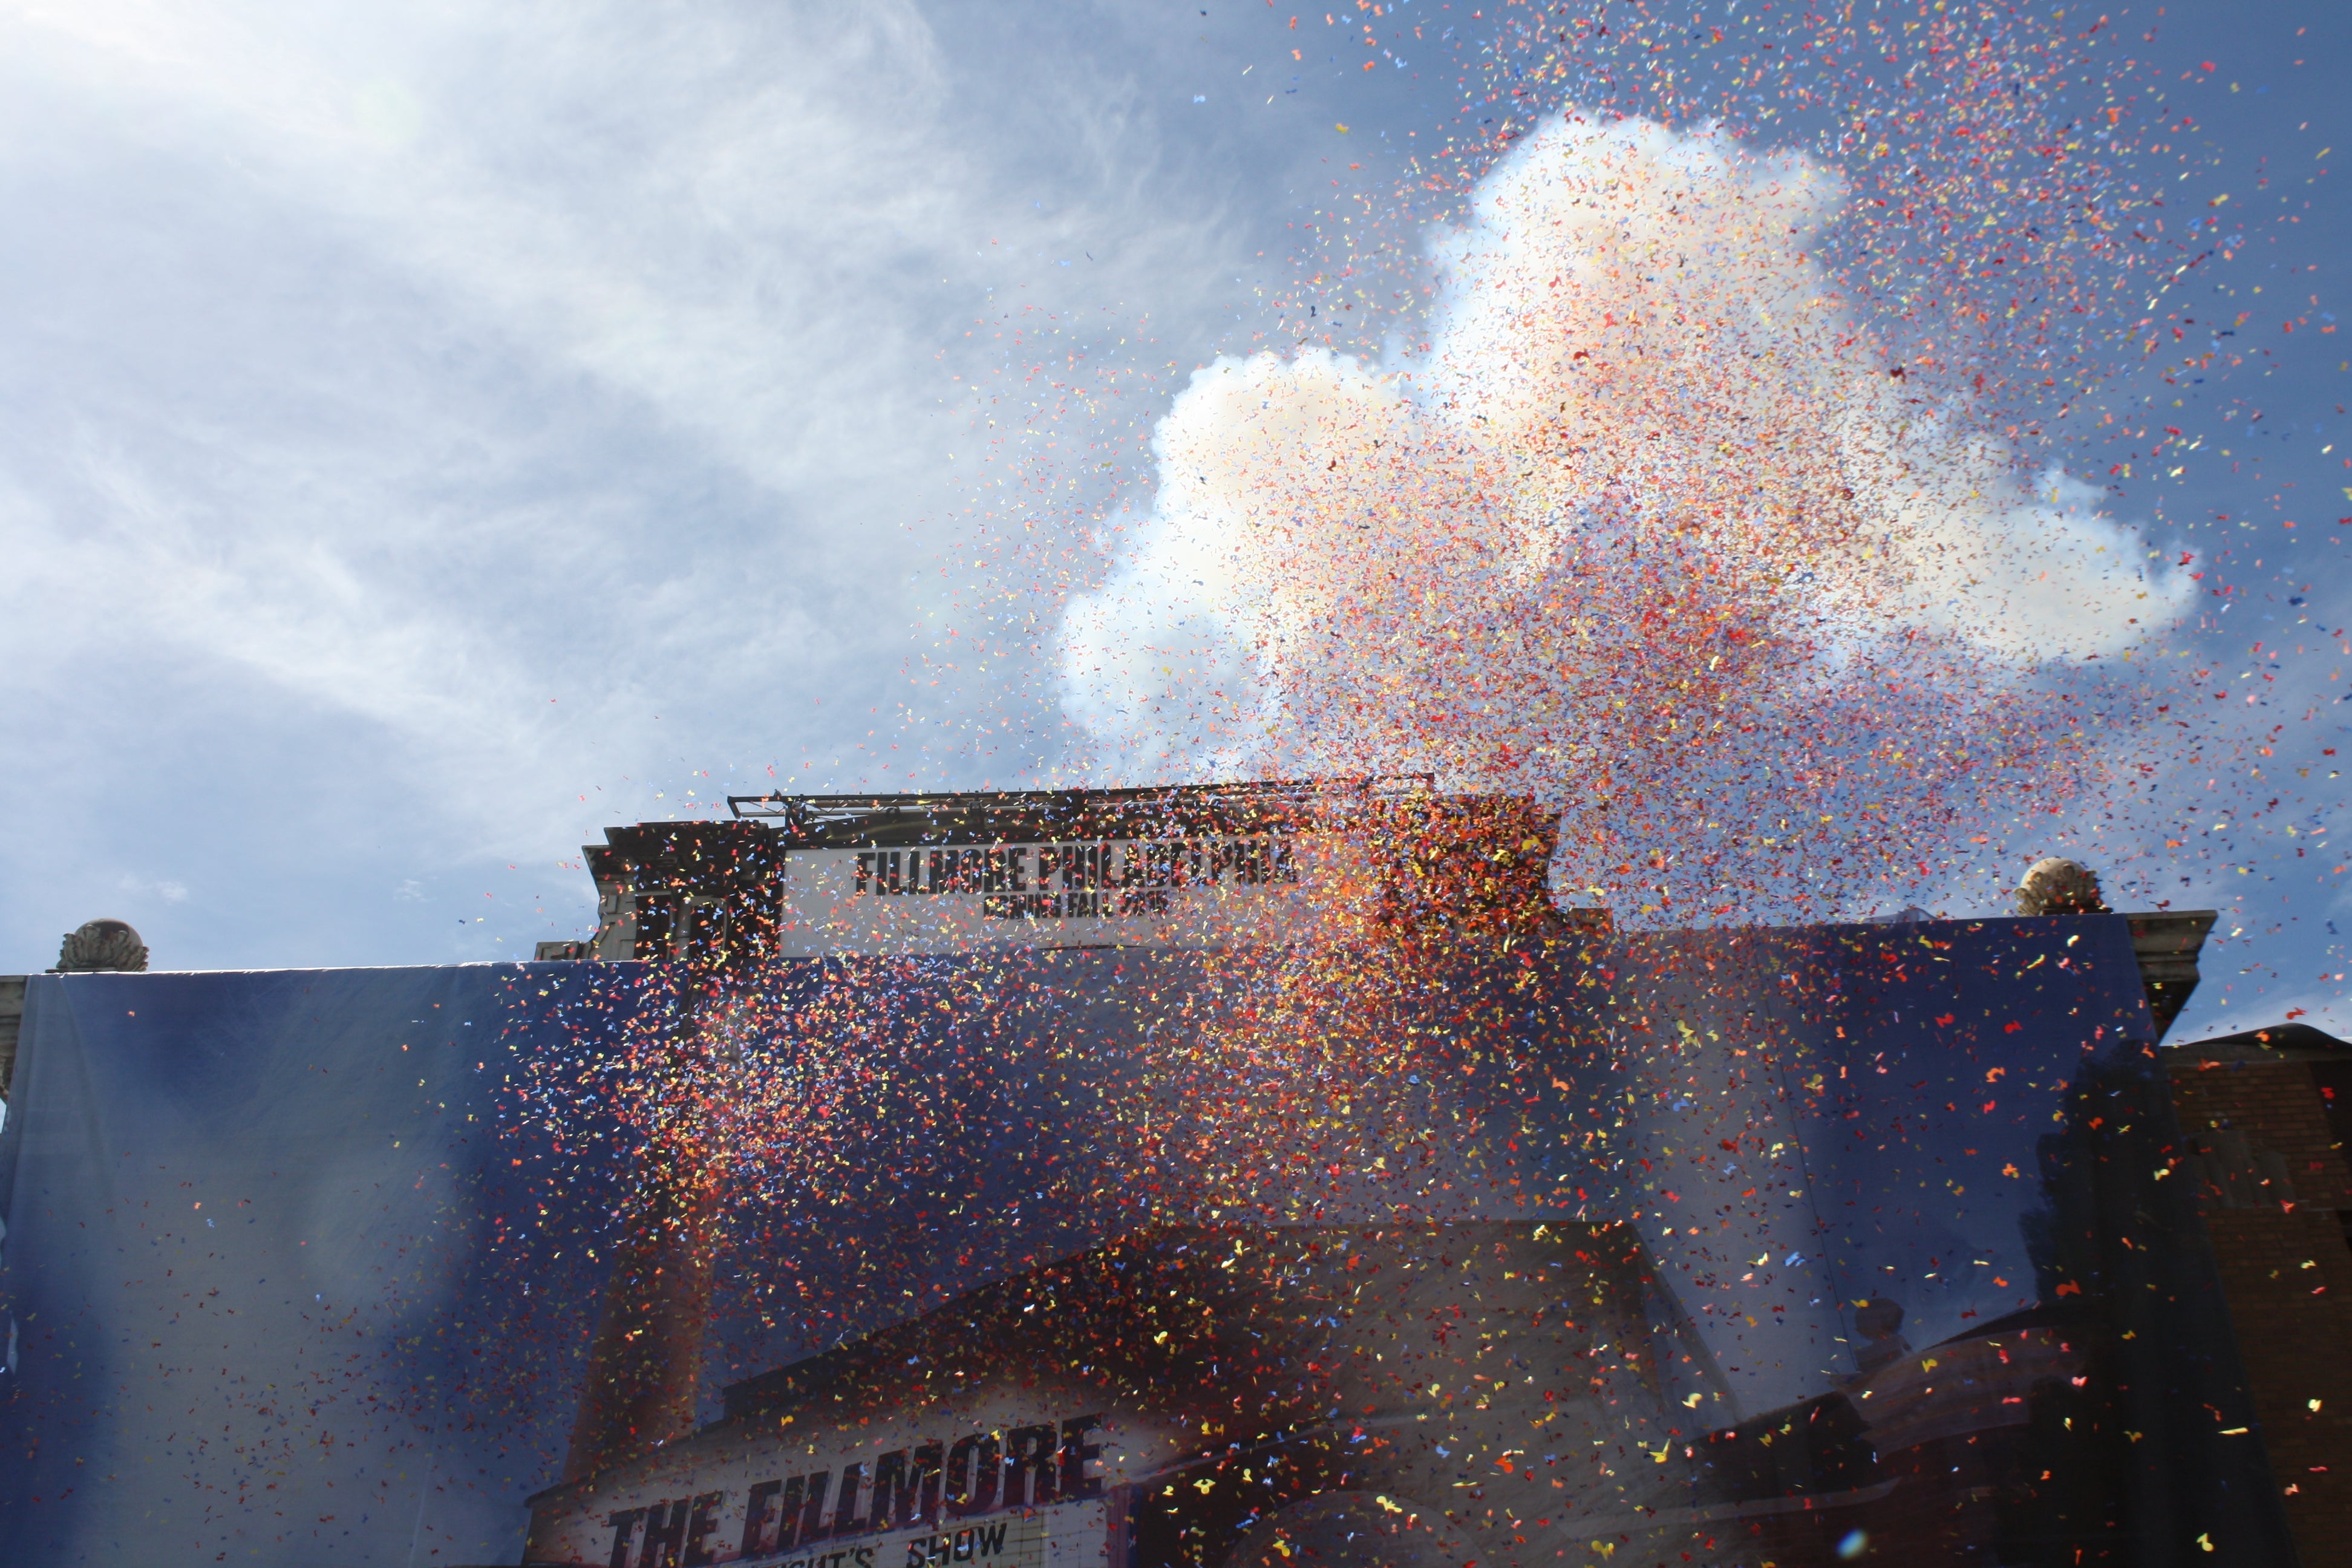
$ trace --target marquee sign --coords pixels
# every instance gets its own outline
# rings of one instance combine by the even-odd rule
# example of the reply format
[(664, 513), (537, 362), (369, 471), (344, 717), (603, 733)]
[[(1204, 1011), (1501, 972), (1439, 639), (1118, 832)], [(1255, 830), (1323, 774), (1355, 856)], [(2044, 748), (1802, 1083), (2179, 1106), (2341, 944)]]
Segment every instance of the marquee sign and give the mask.
[(607, 844), (582, 850), (598, 889), (598, 931), (588, 942), (542, 944), (542, 956), (654, 960), (694, 954), (729, 963), (850, 953), (950, 954), (1015, 947), (1130, 947), (1188, 950), (1312, 942), (1344, 935), (1369, 916), (1412, 924), (1507, 909), (1540, 915), (1550, 909), (1545, 876), (1557, 835), (1549, 815), (1528, 797), (1439, 795), (1419, 784), (1279, 782), (1150, 789), (882, 796), (730, 796), (736, 820), (649, 823), (606, 829)]
[(1366, 897), (1370, 879), (1350, 875), (1344, 839), (1265, 833), (1257, 836), (787, 850), (782, 857), (778, 950), (782, 956), (810, 956), (836, 951), (944, 954), (998, 945), (1118, 946), (1187, 949), (1309, 939)]
[(1163, 1458), (1175, 1449), (1161, 1423), (1118, 1422), (1101, 1410), (1034, 1419), (1008, 1400), (1002, 1413), (933, 1409), (912, 1417), (895, 1411), (849, 1435), (835, 1431), (813, 1443), (780, 1438), (699, 1457), (700, 1464), (651, 1468), (641, 1482), (541, 1510), (530, 1543), (530, 1561), (650, 1568), (737, 1562), (769, 1568), (917, 1568), (962, 1563), (1009, 1568), (1097, 1568), (1125, 1557), (1112, 1548), (1124, 1525), (1124, 1487), (1137, 1460)]

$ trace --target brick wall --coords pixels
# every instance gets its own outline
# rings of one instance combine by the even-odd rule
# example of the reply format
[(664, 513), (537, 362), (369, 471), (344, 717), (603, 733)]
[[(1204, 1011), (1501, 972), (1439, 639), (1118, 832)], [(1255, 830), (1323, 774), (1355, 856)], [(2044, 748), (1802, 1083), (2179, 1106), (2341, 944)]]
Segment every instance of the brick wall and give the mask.
[(2347, 1245), (2346, 1218), (2352, 1215), (2352, 1174), (2334, 1124), (2352, 1105), (2338, 1109), (2320, 1089), (2339, 1075), (2328, 1065), (2232, 1048), (2203, 1052), (2193, 1044), (2172, 1051), (2171, 1086), (2181, 1126), (2199, 1152), (2179, 1173), (2196, 1183), (2262, 1430), (2305, 1568), (2352, 1568), (2352, 1247)]

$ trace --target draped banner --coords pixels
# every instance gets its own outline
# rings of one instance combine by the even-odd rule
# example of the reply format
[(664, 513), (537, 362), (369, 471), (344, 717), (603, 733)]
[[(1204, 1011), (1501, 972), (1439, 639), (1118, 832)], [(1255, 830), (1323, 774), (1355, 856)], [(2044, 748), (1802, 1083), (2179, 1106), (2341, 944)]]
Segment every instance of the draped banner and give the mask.
[(2290, 1560), (2217, 1291), (2123, 919), (2058, 918), (1511, 942), (1481, 961), (1367, 958), (1360, 984), (1302, 984), (1298, 956), (1127, 949), (795, 960), (747, 977), (633, 963), (35, 979), (0, 1161), (8, 1341), (0, 1524), (9, 1561), (64, 1564), (936, 1564), (1553, 1563), (2111, 1563)]

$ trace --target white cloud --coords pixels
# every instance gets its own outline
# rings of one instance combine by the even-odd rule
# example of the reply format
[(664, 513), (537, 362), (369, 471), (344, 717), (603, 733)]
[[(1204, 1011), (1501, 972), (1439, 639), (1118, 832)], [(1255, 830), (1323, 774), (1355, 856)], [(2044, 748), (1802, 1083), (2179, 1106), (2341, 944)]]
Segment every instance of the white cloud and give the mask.
[[(2098, 510), (2096, 491), (2055, 471), (2033, 479), (1964, 405), (1928, 402), (1887, 366), (1811, 254), (1847, 197), (1836, 173), (1799, 154), (1760, 154), (1724, 135), (1628, 121), (1602, 129), (1560, 119), (1548, 124), (1485, 176), (1465, 225), (1432, 241), (1446, 283), (1427, 350), (1373, 363), (1322, 351), (1223, 358), (1195, 374), (1157, 429), (1158, 494), (1105, 586), (1072, 605), (1062, 650), (1069, 710), (1117, 756), (1177, 756), (1220, 768), (1433, 769), (1456, 784), (1506, 784), (1572, 798), (1624, 790), (1689, 795), (1730, 752), (1685, 743), (1725, 724), (1779, 734), (1792, 761), (1849, 719), (1929, 742), (1958, 740), (1992, 695), (2045, 661), (2117, 654), (2179, 614), (2188, 584), (2150, 569), (2136, 531)], [(1959, 709), (1884, 717), (1855, 706), (1857, 691), (1934, 664)], [(1890, 745), (1878, 769), (1896, 787), (1918, 767)], [(1769, 763), (1775, 742), (1759, 734), (1740, 760)]]
[(151, 879), (126, 873), (116, 884), (121, 890), (141, 900), (157, 900), (168, 903), (183, 903), (189, 899), (189, 889), (182, 882), (169, 879)]

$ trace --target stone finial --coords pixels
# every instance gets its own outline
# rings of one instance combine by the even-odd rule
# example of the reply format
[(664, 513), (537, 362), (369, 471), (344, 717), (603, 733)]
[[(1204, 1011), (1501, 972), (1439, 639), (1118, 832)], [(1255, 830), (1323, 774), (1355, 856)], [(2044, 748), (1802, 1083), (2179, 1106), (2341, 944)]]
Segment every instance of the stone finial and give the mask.
[(2104, 900), (2098, 879), (2090, 869), (2075, 860), (2052, 857), (2037, 861), (2026, 873), (2017, 890), (2016, 913), (2023, 917), (2060, 914), (2093, 914), (2111, 912)]
[(89, 921), (64, 937), (58, 963), (52, 973), (137, 972), (147, 970), (149, 952), (136, 931), (125, 921), (110, 918)]

